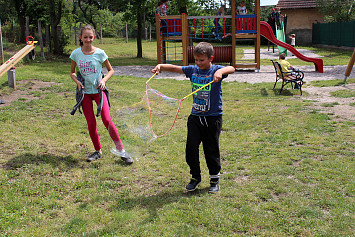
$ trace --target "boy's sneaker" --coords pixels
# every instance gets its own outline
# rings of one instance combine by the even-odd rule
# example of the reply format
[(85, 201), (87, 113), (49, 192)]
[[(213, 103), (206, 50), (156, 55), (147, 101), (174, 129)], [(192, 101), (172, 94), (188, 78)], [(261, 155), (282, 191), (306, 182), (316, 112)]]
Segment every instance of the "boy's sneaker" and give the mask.
[(219, 190), (219, 181), (210, 181), (210, 184), (209, 193), (217, 193)]
[(120, 151), (115, 148), (113, 148), (112, 147), (111, 152), (114, 154), (121, 157), (121, 158), (125, 163), (125, 164), (129, 165), (133, 163), (134, 161), (132, 157), (124, 150), (122, 150)]
[(191, 178), (191, 180), (187, 186), (186, 185), (186, 190), (190, 192), (195, 191), (197, 187), (201, 182), (201, 179)]
[(95, 152), (88, 156), (87, 160), (85, 161), (89, 162), (94, 161), (102, 157), (102, 153), (98, 151), (95, 151)]

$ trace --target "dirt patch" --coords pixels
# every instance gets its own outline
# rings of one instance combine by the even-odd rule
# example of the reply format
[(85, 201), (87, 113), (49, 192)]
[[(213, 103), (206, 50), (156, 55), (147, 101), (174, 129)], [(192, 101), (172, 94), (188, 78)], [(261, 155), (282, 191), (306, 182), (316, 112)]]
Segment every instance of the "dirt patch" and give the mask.
[(346, 98), (336, 97), (331, 95), (331, 92), (342, 90), (355, 90), (355, 84), (348, 84), (344, 86), (322, 87), (306, 87), (302, 89), (310, 94), (303, 98), (307, 100), (311, 100), (314, 102), (312, 108), (320, 111), (327, 114), (331, 117), (336, 120), (340, 120), (355, 121), (355, 106), (349, 105), (355, 103), (355, 97)]
[(12, 102), (17, 101), (20, 99), (27, 101), (30, 101), (36, 99), (44, 98), (45, 95), (41, 95), (37, 96), (35, 92), (39, 92), (43, 91), (43, 88), (49, 87), (58, 83), (53, 82), (46, 82), (34, 80), (22, 80), (16, 82), (16, 90), (7, 95), (1, 95), (1, 100), (5, 101), (5, 104), (0, 104), (0, 108), (2, 107), (9, 106)]

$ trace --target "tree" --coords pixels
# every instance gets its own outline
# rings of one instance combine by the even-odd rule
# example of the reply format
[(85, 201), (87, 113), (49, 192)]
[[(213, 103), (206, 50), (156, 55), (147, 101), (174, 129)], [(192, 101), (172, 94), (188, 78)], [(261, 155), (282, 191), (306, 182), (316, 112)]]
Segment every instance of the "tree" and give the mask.
[(355, 20), (355, 5), (354, 0), (317, 0), (317, 4), (320, 11), (325, 17), (326, 22), (344, 22), (351, 21)]
[(60, 42), (62, 37), (62, 33), (60, 30), (59, 25), (61, 20), (63, 9), (63, 0), (45, 0), (47, 3), (49, 8), (49, 12), (51, 28), (51, 34), (53, 42), (53, 53), (56, 55), (61, 55), (63, 52), (63, 48)]

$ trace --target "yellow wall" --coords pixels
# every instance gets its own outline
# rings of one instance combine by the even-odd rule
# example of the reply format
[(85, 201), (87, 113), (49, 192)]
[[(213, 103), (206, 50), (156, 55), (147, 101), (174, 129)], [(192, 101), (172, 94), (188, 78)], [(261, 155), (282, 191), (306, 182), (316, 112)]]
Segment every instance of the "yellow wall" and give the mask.
[(317, 9), (283, 9), (282, 12), (283, 15), (287, 15), (287, 33), (296, 29), (312, 29), (312, 23), (316, 23), (316, 19), (319, 22), (323, 22), (323, 16), (319, 14)]

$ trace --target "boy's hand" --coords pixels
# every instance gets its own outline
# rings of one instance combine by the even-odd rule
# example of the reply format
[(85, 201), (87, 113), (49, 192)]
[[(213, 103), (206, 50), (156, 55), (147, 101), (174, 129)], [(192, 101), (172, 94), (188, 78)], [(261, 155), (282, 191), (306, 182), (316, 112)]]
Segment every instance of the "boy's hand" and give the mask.
[(214, 74), (213, 82), (215, 82), (215, 83), (220, 81), (222, 78), (222, 74), (221, 70), (217, 70)]
[(161, 69), (160, 68), (160, 64), (156, 65), (158, 66), (154, 66), (156, 67), (151, 70), (152, 73), (156, 73), (158, 75), (159, 74)]

